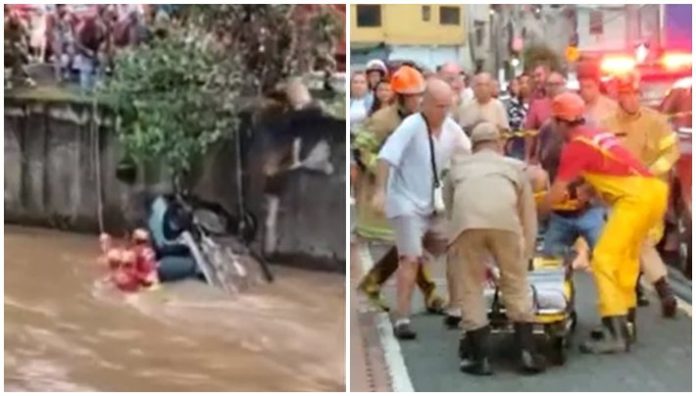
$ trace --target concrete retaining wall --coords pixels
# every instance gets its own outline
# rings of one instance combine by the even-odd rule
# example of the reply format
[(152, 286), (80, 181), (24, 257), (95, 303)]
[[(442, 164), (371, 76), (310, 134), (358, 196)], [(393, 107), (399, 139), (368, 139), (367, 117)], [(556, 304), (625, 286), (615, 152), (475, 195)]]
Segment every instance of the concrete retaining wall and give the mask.
[[(51, 102), (5, 97), (5, 222), (43, 226), (82, 232), (98, 232), (98, 189), (101, 182), (104, 224), (107, 231), (118, 232), (142, 221), (143, 208), (133, 206), (133, 196), (144, 190), (151, 192), (168, 180), (159, 171), (145, 175), (135, 187), (120, 182), (115, 175), (117, 165), (123, 154), (114, 130), (113, 117), (92, 119), (90, 105), (68, 102)], [(305, 130), (287, 132), (288, 123), (281, 119), (259, 122), (247, 130), (243, 142), (244, 196), (249, 208), (260, 221), (259, 248), (268, 233), (263, 227), (267, 223), (268, 201), (275, 201), (278, 207), (274, 230), (277, 238), (267, 246), (266, 255), (273, 261), (313, 268), (345, 271), (345, 121), (324, 118), (314, 123), (314, 129), (330, 147), (331, 174), (300, 168), (275, 175), (274, 188), (270, 189), (262, 168), (269, 152), (292, 142), (287, 136), (279, 136), (278, 131), (302, 138)], [(194, 193), (202, 199), (219, 203), (233, 214), (237, 212), (237, 190), (235, 184), (235, 152), (233, 142), (224, 141), (215, 146), (207, 156), (196, 179)]]

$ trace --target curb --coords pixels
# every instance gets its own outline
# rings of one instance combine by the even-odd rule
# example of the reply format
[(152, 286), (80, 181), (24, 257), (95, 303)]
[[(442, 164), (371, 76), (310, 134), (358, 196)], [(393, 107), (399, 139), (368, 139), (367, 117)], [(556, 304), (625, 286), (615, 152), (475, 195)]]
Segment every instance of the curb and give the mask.
[[(393, 335), (391, 322), (387, 313), (382, 312), (376, 315), (375, 319), (381, 343), (384, 353), (384, 358), (391, 383), (393, 392), (415, 392), (409, 375), (399, 343)], [(373, 262), (368, 246), (364, 243), (360, 243), (357, 248), (360, 261), (362, 266), (363, 274), (367, 273), (372, 266)]]

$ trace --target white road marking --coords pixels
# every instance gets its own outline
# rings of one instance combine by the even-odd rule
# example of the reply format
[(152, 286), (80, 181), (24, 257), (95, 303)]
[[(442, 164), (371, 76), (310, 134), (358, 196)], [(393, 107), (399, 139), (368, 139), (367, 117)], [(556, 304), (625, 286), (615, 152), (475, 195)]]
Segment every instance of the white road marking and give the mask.
[[(393, 335), (391, 322), (387, 313), (378, 313), (376, 319), (377, 327), (384, 354), (385, 361), (391, 381), (393, 392), (414, 392), (413, 385), (409, 375), (399, 343)], [(365, 274), (373, 267), (374, 263), (367, 243), (359, 243), (358, 248), (358, 254), (361, 264), (363, 274)], [(682, 310), (687, 316), (692, 317), (692, 305), (678, 297), (677, 298), (678, 308)], [(651, 284), (642, 280), (644, 288), (655, 294)]]
[(682, 310), (686, 314), (690, 317), (692, 317), (692, 305), (687, 302), (677, 297), (677, 300), (678, 308)]
[[(393, 334), (391, 322), (387, 313), (383, 312), (376, 315), (377, 328), (384, 353), (385, 361), (390, 378), (393, 392), (415, 392), (401, 351), (400, 345)], [(367, 243), (360, 243), (358, 249), (359, 257), (364, 275), (371, 269), (374, 264)]]

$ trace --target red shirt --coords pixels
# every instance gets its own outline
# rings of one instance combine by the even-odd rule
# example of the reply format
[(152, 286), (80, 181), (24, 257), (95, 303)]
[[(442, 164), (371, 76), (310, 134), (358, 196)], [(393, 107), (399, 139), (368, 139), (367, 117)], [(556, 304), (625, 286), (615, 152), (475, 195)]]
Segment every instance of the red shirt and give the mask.
[(536, 130), (540, 129), (543, 123), (551, 117), (551, 99), (547, 97), (542, 97), (537, 99), (533, 99), (530, 105), (530, 108), (525, 119), (524, 128), (528, 130)]
[(130, 292), (135, 292), (142, 286), (146, 287), (151, 285), (151, 281), (150, 277), (157, 268), (156, 260), (154, 250), (150, 247), (146, 245), (136, 245), (129, 249), (135, 256), (134, 261), (126, 263), (118, 261), (108, 262), (112, 271), (111, 276), (114, 283), (120, 290)]
[(149, 286), (148, 278), (152, 272), (156, 270), (156, 262), (154, 250), (148, 246), (135, 246), (133, 249), (136, 254), (135, 273), (143, 285)]
[(651, 177), (652, 175), (645, 166), (628, 151), (613, 134), (594, 131), (588, 128), (582, 128), (572, 134), (571, 141), (565, 144), (562, 151), (557, 176), (559, 180), (571, 182), (586, 173), (605, 176), (638, 176)]
[(654, 178), (648, 169), (625, 148), (612, 133), (601, 133), (583, 126), (572, 134), (570, 142), (566, 143), (561, 154), (559, 168), (556, 176), (559, 181), (572, 182), (581, 176), (584, 181), (588, 182), (605, 202), (612, 205), (620, 200), (635, 198), (641, 200), (646, 192), (644, 181), (648, 178)]

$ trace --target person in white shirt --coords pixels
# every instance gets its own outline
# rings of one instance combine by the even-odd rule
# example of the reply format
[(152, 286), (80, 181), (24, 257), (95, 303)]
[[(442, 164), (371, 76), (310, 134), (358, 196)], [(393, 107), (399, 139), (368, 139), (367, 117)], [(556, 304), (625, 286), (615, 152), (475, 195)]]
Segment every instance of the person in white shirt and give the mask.
[(377, 187), (373, 200), (373, 206), (384, 211), (394, 229), (397, 249), (400, 258), (397, 276), (397, 316), (394, 325), (394, 335), (401, 339), (413, 339), (417, 336), (410, 326), (411, 297), (415, 283), (418, 266), (425, 261), (424, 251), (428, 250), (433, 255), (441, 255), (446, 245), (442, 198), (440, 185), (445, 168), (449, 166), (451, 156), (458, 146), (463, 146), (465, 150), (470, 151), (471, 145), (463, 131), (449, 115), (453, 98), (451, 87), (441, 79), (429, 79), (422, 105), (422, 112), (407, 117), (389, 138), (380, 151), (377, 172)]
[(463, 105), (470, 101), (474, 99), (474, 94), (473, 90), (470, 85), (471, 79), (464, 71), (462, 74), (463, 87), (460, 94), (461, 100), (461, 104)]

